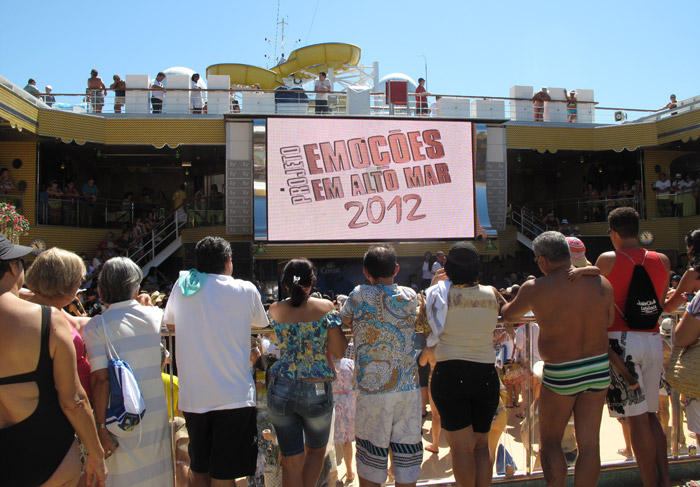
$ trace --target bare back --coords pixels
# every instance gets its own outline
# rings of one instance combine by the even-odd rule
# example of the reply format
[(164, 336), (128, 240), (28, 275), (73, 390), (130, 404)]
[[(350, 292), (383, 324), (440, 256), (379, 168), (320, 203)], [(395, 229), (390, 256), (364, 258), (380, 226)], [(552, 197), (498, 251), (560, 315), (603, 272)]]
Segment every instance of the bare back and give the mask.
[[(24, 301), (9, 293), (6, 293), (0, 297), (0, 312), (4, 318), (0, 322), (0, 378), (8, 377), (32, 372), (37, 368), (40, 354), (41, 336), (41, 306)], [(24, 382), (24, 383), (0, 385), (0, 428), (5, 428), (22, 421), (32, 414), (38, 405), (39, 393), (36, 382)]]
[(101, 78), (97, 77), (93, 78), (88, 78), (87, 83), (89, 89), (103, 89), (106, 87), (105, 86)]
[[(328, 300), (310, 297), (298, 307), (293, 307), (288, 300), (271, 304), (269, 312), (270, 318), (279, 323), (316, 322), (335, 309), (333, 303)], [(341, 327), (329, 329), (327, 340), (327, 349), (334, 358), (341, 359), (347, 347), (347, 341)]]
[(540, 327), (539, 346), (540, 355), (546, 363), (561, 363), (607, 353), (608, 345), (607, 330), (614, 320), (613, 291), (607, 279), (601, 276), (583, 276), (573, 281), (567, 281), (561, 271), (557, 271), (533, 281), (531, 298), (532, 310)]
[(269, 311), (270, 317), (279, 323), (306, 322), (311, 322), (319, 320), (326, 314), (334, 309), (333, 303), (327, 300), (310, 297), (298, 307), (293, 307), (288, 300), (283, 301), (272, 304)]

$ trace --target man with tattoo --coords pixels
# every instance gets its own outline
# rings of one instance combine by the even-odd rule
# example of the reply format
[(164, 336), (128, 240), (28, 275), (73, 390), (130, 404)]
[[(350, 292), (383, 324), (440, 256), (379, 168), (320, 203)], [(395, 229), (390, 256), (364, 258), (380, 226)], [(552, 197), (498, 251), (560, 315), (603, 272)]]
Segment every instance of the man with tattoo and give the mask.
[(548, 486), (562, 487), (566, 484), (567, 462), (561, 445), (564, 432), (573, 411), (579, 453), (576, 464), (575, 481), (577, 486), (595, 486), (600, 472), (599, 432), (603, 408), (610, 381), (607, 329), (614, 321), (613, 290), (609, 282), (593, 267), (573, 269), (567, 239), (560, 233), (548, 230), (533, 241), (536, 262), (545, 277), (527, 281), (522, 285), (515, 299), (503, 307), (501, 313), (506, 321), (516, 321), (531, 309), (540, 328), (539, 350), (544, 366), (539, 404), (540, 430), (540, 452), (545, 479)]

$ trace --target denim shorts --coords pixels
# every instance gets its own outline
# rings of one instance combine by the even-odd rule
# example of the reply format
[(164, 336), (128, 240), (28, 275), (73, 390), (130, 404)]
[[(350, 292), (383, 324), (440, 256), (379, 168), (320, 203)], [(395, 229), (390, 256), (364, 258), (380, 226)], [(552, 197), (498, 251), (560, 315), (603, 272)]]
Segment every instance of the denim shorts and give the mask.
[(333, 410), (332, 382), (308, 382), (277, 376), (273, 376), (268, 387), (267, 404), (269, 418), (275, 430), (282, 455), (287, 457), (296, 455), (304, 452), (304, 445), (310, 448), (321, 448), (325, 447), (329, 439)]

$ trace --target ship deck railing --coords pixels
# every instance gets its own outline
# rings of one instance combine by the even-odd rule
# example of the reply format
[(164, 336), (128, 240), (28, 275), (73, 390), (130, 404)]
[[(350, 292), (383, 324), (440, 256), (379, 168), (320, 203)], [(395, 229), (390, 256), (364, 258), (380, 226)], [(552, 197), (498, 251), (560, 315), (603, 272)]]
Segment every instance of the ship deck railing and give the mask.
[(50, 108), (40, 99), (36, 100), (38, 106), (76, 113), (128, 118), (157, 117), (218, 117), (224, 114), (247, 116), (263, 115), (310, 116), (347, 116), (416, 117), (483, 120), (570, 125), (605, 125), (635, 122), (644, 123), (656, 121), (700, 108), (700, 96), (681, 101), (677, 108), (665, 110), (599, 106), (596, 101), (578, 101), (576, 118), (570, 122), (567, 116), (566, 100), (554, 100), (545, 103), (542, 122), (536, 122), (532, 99), (520, 98), (429, 93), (425, 95), (427, 102), (427, 114), (416, 109), (416, 93), (408, 92), (406, 102), (393, 104), (388, 102), (384, 93), (365, 91), (356, 92), (351, 90), (328, 93), (328, 110), (317, 114), (316, 93), (295, 88), (286, 90), (259, 90), (236, 88), (228, 90), (218, 89), (201, 89), (205, 101), (203, 110), (193, 110), (190, 98), (191, 90), (183, 89), (167, 89), (161, 113), (152, 113), (149, 89), (129, 89), (120, 113), (115, 112), (115, 98), (113, 90), (108, 90), (100, 113), (97, 106), (91, 103), (90, 97), (83, 93), (52, 93), (56, 100)]
[[(495, 464), (492, 482), (496, 484), (531, 485), (545, 485), (539, 459), (539, 445), (534, 428), (536, 412), (533, 406), (533, 377), (531, 372), (523, 385), (522, 409), (506, 409), (507, 415), (506, 423), (498, 441), (512, 456), (516, 466), (513, 476), (497, 473)], [(604, 409), (600, 432), (601, 476), (598, 485), (641, 485), (641, 478), (633, 457), (619, 455), (618, 450), (625, 448), (621, 425), (607, 413), (607, 407), (601, 405)], [(692, 446), (696, 443), (683, 420), (683, 410), (678, 392), (673, 390), (670, 397), (669, 416), (670, 435), (668, 449), (669, 468), (674, 482), (700, 477), (700, 460)], [(450, 451), (443, 434), (439, 446), (439, 452), (435, 454), (425, 451), (423, 456), (422, 475), (417, 485), (455, 485), (452, 473)], [(162, 340), (174, 362), (165, 371), (177, 375), (176, 333), (163, 328)], [(529, 316), (517, 322), (526, 327), (523, 363), (532, 364), (532, 345), (530, 327), (535, 317)], [(423, 445), (430, 444), (431, 417), (429, 415), (423, 424)], [(252, 339), (274, 334), (272, 329), (252, 330)], [(684, 309), (663, 316), (672, 318), (676, 323)], [(568, 475), (573, 476), (575, 463), (571, 462), (568, 467)], [(514, 324), (501, 321), (498, 326), (502, 329)], [(339, 466), (338, 479), (345, 473), (344, 466)], [(349, 340), (353, 337), (351, 330), (347, 329), (346, 334)], [(516, 416), (516, 411), (521, 411), (525, 421)]]

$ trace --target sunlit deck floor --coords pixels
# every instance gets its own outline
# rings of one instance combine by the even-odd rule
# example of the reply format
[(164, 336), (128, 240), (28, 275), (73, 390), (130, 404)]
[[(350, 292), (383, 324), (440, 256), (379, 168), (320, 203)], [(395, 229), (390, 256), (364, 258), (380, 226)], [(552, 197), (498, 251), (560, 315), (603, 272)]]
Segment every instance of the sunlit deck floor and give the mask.
[[(622, 463), (628, 461), (631, 465), (632, 458), (627, 459), (618, 453), (618, 449), (624, 449), (625, 445), (621, 426), (617, 420), (610, 417), (605, 407), (600, 432), (601, 460), (602, 466)], [(453, 483), (454, 479), (452, 472), (451, 459), (448, 445), (443, 434), (440, 439), (440, 445), (439, 453), (431, 453), (426, 450), (424, 454), (420, 484), (427, 481)], [(507, 426), (500, 440), (513, 457), (517, 467), (515, 477), (525, 475), (525, 449), (520, 438), (520, 425), (522, 420), (515, 416), (519, 413), (524, 413), (524, 406), (517, 408), (507, 409)], [(342, 451), (337, 447), (336, 454), (338, 464), (338, 478), (347, 485), (360, 486), (356, 474), (353, 482), (347, 483), (346, 478), (346, 469), (342, 461)], [(431, 444), (431, 417), (429, 413), (423, 424), (423, 441), (424, 447)], [(696, 444), (696, 440), (692, 438), (684, 420), (683, 425), (685, 437), (688, 445)], [(505, 476), (497, 474), (494, 466), (494, 481), (499, 479), (506, 480)], [(687, 455), (687, 448), (683, 447), (680, 452), (681, 457)], [(539, 463), (532, 473), (541, 473)], [(356, 473), (356, 469), (353, 464), (353, 469)]]

